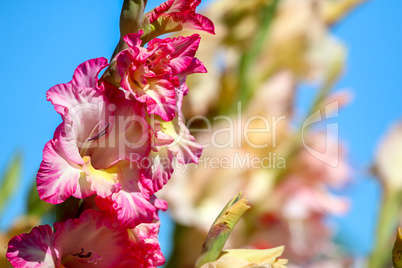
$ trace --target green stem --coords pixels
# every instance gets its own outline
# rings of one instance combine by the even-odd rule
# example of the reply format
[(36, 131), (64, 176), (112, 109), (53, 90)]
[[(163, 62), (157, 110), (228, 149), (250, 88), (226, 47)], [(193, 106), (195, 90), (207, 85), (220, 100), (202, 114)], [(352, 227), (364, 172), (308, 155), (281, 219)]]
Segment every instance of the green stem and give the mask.
[[(319, 90), (306, 116), (302, 122), (304, 122), (315, 112), (320, 109), (325, 99), (329, 94), (332, 88), (335, 81), (334, 79), (328, 79), (324, 84)], [(300, 147), (303, 134), (303, 132), (307, 132), (308, 128), (303, 129), (302, 127), (299, 127), (297, 132), (293, 136), (290, 141), (287, 145), (287, 147), (284, 151), (286, 152), (285, 155), (286, 162), (289, 163)], [(283, 178), (287, 171), (286, 169), (276, 169), (275, 171), (276, 173), (274, 177), (275, 179), (275, 184), (278, 184)]]
[(174, 236), (173, 241), (173, 247), (172, 253), (170, 257), (164, 266), (166, 268), (171, 268), (178, 267), (179, 260), (180, 256), (179, 242), (181, 239), (183, 226), (179, 225), (177, 222), (173, 222), (175, 225)]
[(266, 5), (262, 12), (262, 18), (258, 32), (257, 31), (256, 37), (251, 46), (243, 55), (240, 62), (239, 75), (239, 101), (247, 103), (251, 98), (257, 85), (257, 84), (253, 78), (252, 72), (252, 68), (255, 64), (256, 60), (260, 54), (263, 47), (266, 43), (266, 41), (270, 27), (276, 11), (279, 0), (275, 0), (270, 4)]
[(377, 229), (375, 242), (373, 251), (369, 259), (368, 268), (377, 268), (386, 267), (386, 265), (390, 264), (392, 260), (392, 251), (394, 234), (396, 229), (396, 225), (401, 202), (401, 194), (390, 191), (384, 191), (384, 194), (381, 206), (380, 207)]

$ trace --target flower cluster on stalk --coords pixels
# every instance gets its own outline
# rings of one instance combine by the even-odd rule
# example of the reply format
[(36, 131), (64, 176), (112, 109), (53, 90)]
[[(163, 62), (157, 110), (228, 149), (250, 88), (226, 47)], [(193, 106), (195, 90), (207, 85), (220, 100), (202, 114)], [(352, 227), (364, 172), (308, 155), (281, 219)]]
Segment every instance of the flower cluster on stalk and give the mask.
[[(110, 65), (104, 57), (86, 61), (77, 67), (70, 82), (57, 85), (48, 90), (47, 97), (64, 121), (56, 128), (53, 138), (45, 145), (42, 162), (37, 175), (37, 190), (41, 199), (54, 205), (79, 199), (74, 216), (54, 224), (53, 229), (48, 225), (34, 227), (31, 232), (14, 237), (9, 243), (7, 258), (14, 267), (155, 267), (165, 262), (158, 241), (159, 224), (158, 211), (167, 209), (167, 203), (153, 195), (168, 182), (173, 171), (174, 158), (181, 164), (197, 163), (202, 151), (202, 146), (196, 143), (183, 122), (181, 111), (183, 97), (187, 94), (186, 76), (193, 73), (205, 73), (206, 69), (195, 56), (200, 40), (199, 34), (185, 37), (159, 39), (155, 37), (162, 34), (187, 28), (202, 30), (213, 33), (213, 24), (209, 19), (194, 12), (200, 1), (196, 0), (170, 0), (141, 17), (142, 23), (139, 31), (123, 36), (127, 47), (115, 56)], [(98, 75), (106, 69), (114, 68), (113, 82)]]

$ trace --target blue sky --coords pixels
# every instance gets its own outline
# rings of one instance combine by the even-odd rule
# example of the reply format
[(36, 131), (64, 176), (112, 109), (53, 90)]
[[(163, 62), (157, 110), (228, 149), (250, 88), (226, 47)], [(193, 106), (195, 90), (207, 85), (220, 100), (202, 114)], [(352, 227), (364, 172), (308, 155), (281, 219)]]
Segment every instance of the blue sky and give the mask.
[[(97, 57), (109, 58), (118, 40), (118, 20), (122, 1), (90, 0), (83, 1), (75, 0), (65, 1), (44, 0), (39, 1), (0, 1), (0, 35), (2, 39), (0, 46), (0, 58), (4, 61), (0, 71), (2, 104), (0, 108), (1, 137), (2, 143), (0, 154), (0, 171), (3, 171), (8, 161), (17, 149), (24, 153), (23, 183), (18, 191), (18, 196), (13, 200), (8, 213), (8, 217), (0, 219), (0, 228), (4, 229), (13, 218), (23, 213), (24, 196), (32, 183), (41, 160), (43, 146), (52, 136), (54, 130), (61, 121), (51, 104), (46, 101), (45, 92), (54, 85), (69, 81), (76, 66), (85, 60)], [(339, 114), (339, 128), (341, 139), (348, 145), (352, 164), (356, 169), (356, 182), (345, 189), (344, 194), (350, 195), (354, 202), (351, 212), (345, 219), (334, 219), (340, 231), (337, 239), (350, 247), (351, 252), (365, 255), (370, 247), (379, 194), (377, 183), (368, 175), (368, 169), (379, 140), (391, 123), (401, 118), (402, 84), (401, 64), (402, 60), (402, 22), (401, 18), (402, 6), (401, 1), (387, 0), (371, 0), (333, 29), (334, 34), (345, 43), (349, 51), (347, 67), (344, 75), (338, 86), (342, 88), (351, 88), (354, 95), (354, 101)], [(299, 94), (299, 103), (303, 104), (311, 94), (302, 90)], [(148, 1), (148, 9), (155, 6), (162, 1)]]

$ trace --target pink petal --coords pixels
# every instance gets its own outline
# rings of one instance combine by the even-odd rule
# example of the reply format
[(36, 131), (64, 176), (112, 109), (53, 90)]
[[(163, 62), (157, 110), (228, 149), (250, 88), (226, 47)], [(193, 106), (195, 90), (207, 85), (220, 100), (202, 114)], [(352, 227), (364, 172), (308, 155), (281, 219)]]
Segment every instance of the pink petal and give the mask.
[(151, 152), (149, 156), (145, 159), (139, 162), (141, 169), (141, 180), (140, 182), (146, 190), (148, 190), (150, 194), (152, 194), (160, 190), (167, 183), (171, 176), (173, 172), (173, 168), (172, 163), (174, 157), (173, 153), (169, 151), (166, 147), (162, 147), (158, 152)]
[(112, 199), (114, 203), (113, 206), (117, 214), (117, 217), (121, 225), (126, 228), (132, 228), (136, 226), (141, 223), (148, 223), (154, 220), (155, 207), (147, 200), (144, 197), (140, 192), (131, 192), (122, 190), (112, 195)]
[(188, 37), (180, 37), (172, 39), (172, 44), (176, 50), (171, 55), (172, 59), (170, 61), (169, 65), (174, 71), (174, 75), (178, 74), (187, 69), (192, 62), (199, 45), (200, 37), (197, 33), (193, 35)]
[(42, 226), (34, 227), (30, 233), (25, 233), (14, 237), (10, 240), (6, 256), (14, 268), (15, 267), (40, 268), (41, 267), (45, 268), (52, 267), (59, 267), (60, 263), (58, 259), (58, 252), (53, 245), (53, 237), (52, 228), (48, 225), (44, 225)]
[(60, 138), (62, 146), (68, 157), (70, 159), (78, 164), (84, 164), (80, 152), (83, 148), (87, 149), (96, 146), (97, 141), (88, 142), (88, 140), (105, 130), (109, 124), (108, 119), (110, 118), (109, 114), (108, 105), (103, 95), (98, 91), (92, 88), (79, 88), (70, 84), (61, 84), (54, 87), (47, 92), (47, 99), (52, 102), (56, 110), (62, 115), (64, 125), (60, 129)]
[(138, 161), (149, 153), (151, 145), (150, 132), (150, 128), (145, 118), (146, 114), (145, 106), (138, 102), (127, 99), (123, 91), (117, 89), (115, 95), (110, 98), (110, 102), (114, 107), (118, 107), (114, 112), (113, 116), (109, 116), (109, 120), (114, 123), (110, 125), (107, 137), (96, 147), (90, 149), (91, 160), (94, 166), (103, 167), (109, 167), (121, 160)]
[(152, 79), (154, 80), (148, 82), (150, 86), (147, 91), (147, 95), (150, 96), (147, 100), (147, 112), (150, 114), (155, 114), (160, 116), (164, 121), (168, 121), (172, 120), (175, 115), (175, 104), (176, 106), (175, 97), (175, 90), (170, 81), (164, 80)]
[(107, 66), (108, 66), (108, 60), (104, 58), (96, 58), (87, 61), (79, 65), (76, 69), (73, 76), (72, 83), (75, 86), (84, 87), (95, 88), (96, 84), (98, 80), (97, 78), (100, 71)]
[(154, 219), (158, 221), (160, 220), (159, 216), (158, 214), (160, 210), (165, 211), (168, 209), (168, 204), (166, 200), (156, 198), (156, 197), (154, 194), (150, 199), (151, 204), (153, 204), (155, 206), (156, 210), (154, 214)]
[(62, 149), (59, 142), (56, 140), (50, 140), (45, 146), (43, 153), (43, 160), (37, 175), (37, 188), (40, 198), (45, 201), (50, 203), (57, 204), (61, 203), (76, 192), (78, 182), (82, 176), (86, 176), (82, 172), (80, 166), (70, 161)]
[(55, 231), (54, 236), (55, 246), (59, 251), (62, 257), (62, 262), (65, 267), (105, 267), (131, 267), (128, 265), (133, 258), (129, 255), (132, 250), (127, 231), (114, 223), (112, 218), (107, 217), (107, 214), (91, 210), (85, 210), (78, 219), (70, 219), (65, 222), (58, 222), (54, 224)]
[[(77, 112), (84, 110), (88, 110), (88, 108), (94, 109), (96, 103), (102, 100), (102, 97), (96, 89), (92, 88), (88, 88), (78, 87), (71, 82), (64, 84), (59, 84), (55, 86), (48, 90), (46, 94), (47, 100), (52, 102), (55, 107), (56, 111), (64, 117), (71, 118), (71, 113), (69, 116), (67, 112), (73, 113), (73, 115)], [(87, 81), (87, 83), (92, 83), (91, 81)], [(93, 107), (88, 104), (93, 104)]]
[(128, 34), (124, 37), (123, 38), (126, 43), (127, 43), (130, 48), (140, 47), (142, 43), (141, 39), (140, 38), (144, 32), (143, 30), (140, 30), (136, 33), (132, 33)]
[(157, 7), (148, 14), (147, 14), (150, 19), (151, 24), (154, 20), (155, 20), (162, 14), (167, 14), (175, 12), (194, 12), (196, 8), (201, 2), (201, 0), (168, 0)]
[[(197, 58), (193, 58), (191, 64), (184, 70), (179, 73), (178, 76), (181, 84), (185, 82), (185, 80), (183, 80), (187, 75), (195, 73), (206, 73), (207, 71), (207, 70), (201, 61), (200, 62)], [(187, 93), (183, 94), (186, 95)]]
[(120, 223), (120, 225), (126, 228), (133, 228), (142, 222), (151, 222), (154, 220), (154, 216), (156, 209), (154, 205), (149, 202), (149, 196), (147, 193), (138, 182), (140, 177), (138, 168), (137, 167), (137, 163), (126, 161), (122, 161), (117, 164), (121, 170), (122, 175), (119, 179), (119, 183), (121, 184), (121, 190), (115, 193), (108, 199), (103, 199), (97, 198), (96, 201), (97, 206), (101, 209), (108, 212), (111, 216), (115, 216)]
[(158, 241), (158, 236), (160, 223), (153, 223), (145, 224), (147, 223), (142, 223), (130, 231), (134, 239), (133, 238), (132, 246), (134, 249), (132, 252), (134, 258), (136, 262), (134, 267), (142, 267), (146, 268), (151, 267), (156, 267), (165, 264), (165, 259), (161, 251)]
[(184, 29), (189, 29), (202, 30), (214, 34), (214, 26), (212, 22), (206, 17), (196, 13), (195, 12), (196, 7), (200, 4), (201, 0), (169, 0), (164, 3), (150, 12), (146, 14), (151, 24), (159, 24), (159, 28), (163, 29), (163, 33), (166, 33), (174, 31), (178, 31)]
[(121, 86), (125, 89), (131, 91), (136, 99), (141, 102), (146, 103), (147, 111), (150, 114), (155, 114), (161, 116), (162, 120), (168, 121), (172, 120), (176, 112), (174, 112), (176, 103), (175, 100), (175, 90), (173, 85), (170, 81), (162, 79), (148, 79), (148, 84), (145, 89), (138, 89), (137, 85), (133, 82), (129, 75), (128, 75), (123, 78), (121, 82)]
[[(117, 61), (117, 65), (120, 76), (123, 77), (126, 72), (131, 66), (136, 68), (145, 62), (151, 53), (146, 50), (148, 49), (141, 47), (142, 40), (141, 42), (140, 38), (143, 33), (142, 29), (137, 32), (139, 33), (132, 33), (128, 34), (123, 38), (129, 47), (128, 49), (121, 52), (116, 56)], [(135, 69), (131, 71), (135, 71)]]
[(153, 203), (158, 210), (166, 211), (168, 209), (168, 205), (167, 201), (163, 200), (164, 199), (159, 199), (155, 198), (153, 201)]
[(177, 158), (178, 162), (182, 164), (195, 163), (197, 164), (200, 157), (202, 153), (203, 148), (201, 144), (196, 143), (195, 139), (190, 133), (185, 125), (179, 122), (178, 124), (180, 131), (178, 136), (172, 144), (168, 146), (169, 150), (175, 153)]
[(170, 151), (174, 152), (178, 162), (182, 164), (195, 163), (197, 164), (200, 157), (202, 153), (203, 147), (199, 144), (195, 142), (195, 139), (190, 133), (183, 121), (183, 115), (180, 111), (181, 111), (182, 100), (184, 93), (181, 87), (176, 90), (176, 98), (178, 115), (174, 118), (171, 122), (173, 126), (167, 134), (171, 136), (175, 140), (167, 147)]
[(160, 15), (157, 20), (154, 24), (159, 24), (161, 28), (163, 28), (165, 33), (189, 29), (194, 30), (198, 30), (205, 31), (211, 34), (215, 34), (215, 28), (213, 22), (206, 17), (202, 15), (194, 13), (182, 13), (176, 12), (178, 13), (164, 14)]

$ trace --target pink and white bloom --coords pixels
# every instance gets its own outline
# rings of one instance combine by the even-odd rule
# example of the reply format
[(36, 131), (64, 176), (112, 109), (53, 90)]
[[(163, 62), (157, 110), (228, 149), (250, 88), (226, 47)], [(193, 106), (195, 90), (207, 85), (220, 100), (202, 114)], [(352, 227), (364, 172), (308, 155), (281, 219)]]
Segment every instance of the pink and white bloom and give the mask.
[(57, 268), (62, 267), (103, 267), (107, 268), (115, 266), (118, 267), (155, 267), (164, 263), (164, 258), (162, 254), (157, 240), (157, 236), (159, 231), (159, 223), (145, 224), (140, 224), (136, 228), (129, 230), (123, 228), (115, 221), (105, 213), (92, 210), (85, 210), (79, 218), (74, 219), (70, 219), (64, 222), (58, 222), (54, 224), (54, 232), (49, 225), (38, 226), (32, 229), (31, 233), (26, 233), (15, 237), (10, 240), (6, 257), (14, 267), (33, 267), (38, 268), (42, 267), (46, 268), (53, 267)]
[(150, 128), (145, 118), (145, 107), (139, 102), (129, 99), (123, 91), (105, 84), (98, 86), (97, 81), (97, 73), (108, 64), (106, 59), (100, 58), (88, 61), (78, 66), (71, 82), (53, 87), (47, 93), (48, 100), (52, 102), (57, 112), (61, 114), (63, 121), (56, 130), (53, 139), (46, 144), (43, 154), (43, 159), (37, 177), (37, 187), (40, 198), (45, 201), (55, 204), (64, 202), (68, 197), (85, 198), (95, 194), (103, 198), (111, 198), (114, 202), (113, 206), (117, 212), (125, 211), (131, 217), (120, 216), (123, 226), (132, 228), (142, 222), (153, 222), (156, 209), (149, 201), (149, 194), (143, 194), (140, 188), (138, 170), (129, 163), (134, 154), (138, 160), (144, 157), (150, 152)]
[(194, 57), (201, 38), (197, 34), (187, 37), (156, 39), (150, 41), (147, 48), (141, 47), (142, 42), (140, 38), (143, 32), (139, 30), (138, 34), (128, 34), (124, 39), (129, 47), (117, 55), (117, 67), (121, 80), (121, 86), (125, 92), (129, 92), (136, 100), (146, 105), (148, 115), (147, 119), (150, 125), (152, 138), (151, 152), (145, 157), (141, 159), (134, 159), (141, 174), (141, 185), (151, 194), (159, 191), (170, 178), (173, 171), (172, 160), (177, 159), (180, 164), (197, 163), (202, 151), (202, 146), (196, 143), (194, 138), (185, 125), (181, 109), (183, 96), (187, 94), (188, 88), (185, 82), (187, 75), (194, 73), (203, 73), (207, 71), (200, 61)]
[(205, 31), (209, 33), (214, 34), (214, 26), (211, 20), (204, 16), (196, 13), (195, 11), (197, 7), (201, 2), (201, 0), (168, 0), (162, 4), (146, 14), (146, 16), (149, 20), (150, 26), (148, 27), (159, 30), (158, 35), (171, 32), (187, 29), (200, 30)]
[(124, 37), (125, 42), (128, 44), (129, 48), (121, 52), (117, 57), (117, 66), (121, 79), (121, 87), (125, 90), (131, 92), (135, 99), (142, 103), (146, 104), (148, 114), (158, 115), (165, 121), (171, 121), (175, 115), (176, 102), (175, 97), (176, 88), (179, 88), (185, 81), (185, 76), (191, 73), (202, 73), (207, 71), (204, 66), (194, 57), (200, 41), (199, 35), (195, 34), (188, 37), (184, 37), (160, 39), (156, 38), (150, 41), (147, 48), (141, 47), (142, 42), (140, 38), (144, 31), (140, 30), (137, 34), (129, 34)]
[(314, 185), (303, 182), (302, 179), (296, 176), (286, 178), (284, 182), (279, 185), (272, 197), (272, 205), (278, 213), (280, 215), (288, 220), (304, 220), (318, 216), (324, 216), (328, 214), (341, 215), (347, 212), (349, 208), (349, 203), (347, 199), (331, 194), (325, 187), (323, 184), (316, 184)]

